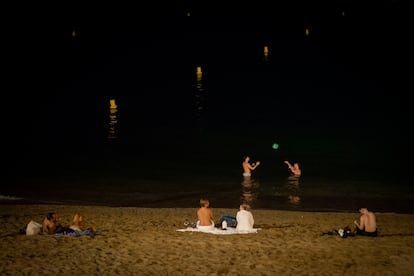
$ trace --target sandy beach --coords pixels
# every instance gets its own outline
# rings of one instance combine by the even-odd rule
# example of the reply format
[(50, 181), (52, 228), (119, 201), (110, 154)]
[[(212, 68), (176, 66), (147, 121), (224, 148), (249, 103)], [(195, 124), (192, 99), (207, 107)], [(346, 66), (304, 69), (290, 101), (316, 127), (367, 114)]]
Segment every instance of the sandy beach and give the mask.
[[(184, 223), (194, 221), (196, 208), (153, 208), (41, 205), (0, 205), (1, 225), (0, 275), (7, 275), (149, 275), (354, 275), (358, 274), (371, 275), (411, 275), (414, 270), (414, 214), (376, 213), (379, 227), (379, 236), (374, 238), (361, 236), (342, 238), (338, 235), (322, 234), (347, 226), (352, 226), (352, 221), (359, 218), (359, 213), (335, 213), (301, 212), (269, 210), (252, 210), (256, 222), (255, 227), (260, 229), (258, 233), (226, 235), (218, 235), (196, 232), (181, 232), (175, 230), (185, 228)], [(96, 231), (96, 235), (79, 237), (44, 235), (27, 236), (18, 232), (32, 220), (41, 222), (46, 213), (56, 211), (60, 216), (62, 225), (69, 225), (75, 212), (81, 212), (86, 220), (85, 227), (93, 227)], [(213, 208), (217, 222), (220, 214), (235, 214), (236, 209), (225, 209)]]

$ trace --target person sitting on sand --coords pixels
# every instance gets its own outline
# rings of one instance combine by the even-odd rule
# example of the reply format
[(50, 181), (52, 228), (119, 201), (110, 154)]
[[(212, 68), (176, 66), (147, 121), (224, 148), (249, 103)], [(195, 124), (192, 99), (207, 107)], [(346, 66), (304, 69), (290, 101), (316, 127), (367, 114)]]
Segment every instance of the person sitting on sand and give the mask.
[(210, 209), (210, 205), (209, 200), (205, 199), (201, 198), (203, 199), (200, 199), (200, 207), (197, 211), (197, 216), (198, 220), (196, 226), (199, 229), (205, 230), (209, 230), (214, 229), (215, 225), (213, 217), (213, 213), (211, 207)]
[(357, 220), (353, 221), (356, 226), (356, 234), (358, 235), (371, 236), (377, 236), (377, 228), (376, 217), (374, 213), (370, 211), (366, 208), (360, 208), (359, 211), (361, 214), (359, 224)]
[(301, 174), (301, 170), (298, 163), (296, 161), (292, 166), (289, 161), (284, 161), (285, 164), (287, 164), (289, 169), (290, 169), (294, 176), (300, 176)]
[(94, 228), (91, 228), (83, 229), (84, 219), (82, 215), (78, 213), (76, 213), (73, 218), (72, 226), (71, 224), (69, 227), (69, 228), (79, 235), (90, 235), (94, 234), (95, 231)]
[(236, 230), (243, 231), (249, 231), (253, 230), (254, 223), (254, 219), (252, 214), (250, 210), (250, 206), (247, 204), (241, 204), (240, 206), (240, 210), (237, 212), (236, 217), (237, 223)]
[(242, 163), (243, 171), (243, 176), (245, 177), (249, 177), (251, 176), (251, 172), (257, 168), (260, 164), (260, 161), (258, 161), (254, 163), (250, 164), (250, 157), (248, 156), (246, 156), (243, 161)]
[(83, 216), (77, 213), (74, 216), (72, 225), (71, 225), (68, 227), (78, 233), (81, 233), (83, 231), (82, 228), (83, 220)]
[(44, 219), (42, 225), (42, 232), (45, 234), (54, 234), (61, 231), (62, 229), (62, 227), (58, 222), (60, 219), (57, 213), (53, 212), (49, 212)]

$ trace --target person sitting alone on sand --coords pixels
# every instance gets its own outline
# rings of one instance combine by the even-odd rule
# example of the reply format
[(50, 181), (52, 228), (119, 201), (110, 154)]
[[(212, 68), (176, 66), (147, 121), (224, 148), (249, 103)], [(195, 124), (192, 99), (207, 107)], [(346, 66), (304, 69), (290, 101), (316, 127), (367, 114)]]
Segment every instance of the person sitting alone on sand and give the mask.
[(252, 214), (250, 210), (250, 206), (247, 204), (241, 204), (240, 206), (240, 210), (237, 212), (236, 217), (237, 223), (236, 230), (241, 231), (249, 231), (253, 230), (254, 223), (254, 219)]
[(248, 156), (246, 156), (243, 161), (242, 163), (243, 171), (243, 176), (245, 177), (249, 177), (251, 176), (251, 172), (257, 168), (260, 164), (260, 161), (258, 161), (252, 164), (250, 164), (250, 157)]
[(197, 211), (197, 216), (198, 220), (196, 226), (198, 229), (205, 230), (210, 230), (214, 229), (215, 225), (213, 217), (213, 213), (211, 207), (210, 209), (210, 205), (209, 200), (205, 199), (201, 198), (203, 199), (200, 199), (200, 207)]
[(301, 170), (298, 163), (296, 161), (292, 166), (289, 161), (284, 161), (285, 164), (287, 164), (289, 169), (290, 169), (294, 176), (300, 176), (301, 174)]
[(42, 225), (42, 232), (45, 234), (54, 234), (60, 231), (61, 227), (62, 228), (58, 222), (60, 219), (57, 213), (53, 212), (49, 212), (44, 219)]
[(361, 214), (359, 224), (357, 220), (353, 221), (356, 226), (356, 233), (357, 235), (370, 236), (377, 236), (377, 228), (376, 217), (374, 213), (369, 211), (367, 208), (360, 208), (359, 211)]

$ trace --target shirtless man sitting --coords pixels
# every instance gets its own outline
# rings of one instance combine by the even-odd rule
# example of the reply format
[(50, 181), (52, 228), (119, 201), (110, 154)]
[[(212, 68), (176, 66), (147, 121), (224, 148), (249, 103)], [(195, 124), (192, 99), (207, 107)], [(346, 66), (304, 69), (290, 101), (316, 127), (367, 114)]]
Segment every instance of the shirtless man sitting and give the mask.
[(43, 221), (42, 228), (44, 234), (55, 234), (60, 226), (59, 224), (58, 226), (59, 217), (56, 212), (51, 212), (47, 214)]
[(365, 208), (360, 208), (359, 211), (361, 214), (359, 224), (357, 220), (353, 221), (356, 226), (356, 234), (360, 235), (369, 236), (377, 236), (377, 228), (376, 217), (374, 213), (367, 210), (369, 209)]
[(205, 199), (200, 199), (200, 207), (197, 211), (197, 217), (198, 219), (197, 224), (197, 228), (209, 230), (210, 229), (214, 229), (215, 225), (214, 222), (212, 209), (209, 206), (209, 200)]

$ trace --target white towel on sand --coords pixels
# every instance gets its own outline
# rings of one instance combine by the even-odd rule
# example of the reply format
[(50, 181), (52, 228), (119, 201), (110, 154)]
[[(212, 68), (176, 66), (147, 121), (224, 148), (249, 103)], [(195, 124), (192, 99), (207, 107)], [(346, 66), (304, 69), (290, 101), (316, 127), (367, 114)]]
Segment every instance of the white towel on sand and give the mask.
[(255, 228), (251, 230), (245, 231), (247, 230), (236, 230), (236, 228), (231, 227), (227, 227), (227, 229), (225, 230), (218, 228), (216, 228), (208, 230), (201, 229), (189, 227), (188, 227), (184, 229), (179, 229), (176, 231), (185, 232), (198, 232), (214, 234), (223, 235), (238, 234), (242, 234), (257, 233), (258, 230), (260, 230), (260, 228)]

